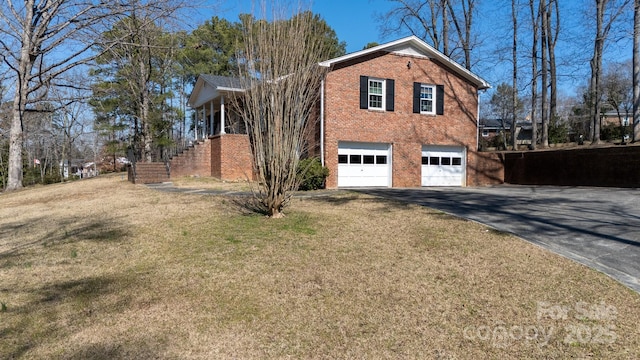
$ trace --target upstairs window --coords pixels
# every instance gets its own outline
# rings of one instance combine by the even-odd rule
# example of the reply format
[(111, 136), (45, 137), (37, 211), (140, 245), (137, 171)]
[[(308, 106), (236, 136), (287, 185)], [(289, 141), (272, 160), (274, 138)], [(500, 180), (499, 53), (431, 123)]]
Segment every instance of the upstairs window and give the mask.
[(389, 111), (394, 111), (394, 87), (395, 83), (393, 79), (389, 79), (371, 78), (367, 76), (360, 76), (360, 109), (365, 109)]
[(419, 114), (438, 115), (444, 115), (444, 85), (438, 85), (419, 83), (413, 83), (413, 113)]
[(420, 96), (420, 113), (425, 114), (435, 114), (434, 104), (434, 100), (435, 86), (429, 85), (421, 85)]
[(378, 109), (382, 110), (383, 108), (384, 81), (375, 79), (369, 79), (368, 83), (369, 87), (369, 103), (368, 107), (371, 109)]

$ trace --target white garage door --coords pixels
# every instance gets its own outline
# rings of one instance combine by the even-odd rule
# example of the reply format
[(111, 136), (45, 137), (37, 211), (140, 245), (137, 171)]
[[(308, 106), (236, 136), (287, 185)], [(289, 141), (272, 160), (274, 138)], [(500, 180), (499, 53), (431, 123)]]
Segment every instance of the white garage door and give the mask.
[(427, 146), (423, 146), (422, 153), (422, 186), (465, 186), (466, 162), (466, 153), (464, 147)]
[(387, 187), (391, 185), (391, 148), (390, 144), (382, 143), (339, 142), (338, 149), (338, 187), (347, 187), (382, 186)]

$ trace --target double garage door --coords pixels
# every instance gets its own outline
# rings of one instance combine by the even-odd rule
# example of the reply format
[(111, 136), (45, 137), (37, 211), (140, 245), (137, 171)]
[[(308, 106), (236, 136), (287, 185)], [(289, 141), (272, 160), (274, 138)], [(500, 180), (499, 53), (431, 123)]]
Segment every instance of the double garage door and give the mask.
[[(392, 187), (392, 144), (380, 143), (339, 142), (338, 149), (338, 187)], [(465, 161), (466, 155), (464, 147), (432, 146), (423, 146), (422, 150), (421, 181), (422, 186), (465, 186), (466, 165)]]

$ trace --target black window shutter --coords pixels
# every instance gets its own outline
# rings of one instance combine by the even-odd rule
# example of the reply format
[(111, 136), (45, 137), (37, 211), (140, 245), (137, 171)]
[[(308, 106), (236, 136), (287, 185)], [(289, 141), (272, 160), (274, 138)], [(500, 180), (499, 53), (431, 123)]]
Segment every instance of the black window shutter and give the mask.
[(444, 115), (444, 85), (437, 85), (436, 88), (437, 88), (436, 95), (436, 114), (439, 115)]
[(368, 77), (366, 76), (360, 76), (360, 109), (368, 109)]
[(386, 82), (386, 97), (385, 101), (386, 107), (386, 111), (394, 111), (394, 96), (395, 92), (394, 85), (394, 80), (392, 79), (387, 79)]
[(420, 113), (420, 99), (421, 87), (421, 83), (415, 82), (413, 84), (413, 113)]

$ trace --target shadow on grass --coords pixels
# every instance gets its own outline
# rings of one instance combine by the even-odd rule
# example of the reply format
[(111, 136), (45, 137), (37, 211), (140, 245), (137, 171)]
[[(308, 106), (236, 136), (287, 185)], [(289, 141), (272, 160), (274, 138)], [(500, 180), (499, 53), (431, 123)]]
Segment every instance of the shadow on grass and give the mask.
[(304, 200), (336, 206), (343, 206), (352, 202), (359, 202), (369, 204), (375, 204), (381, 206), (376, 210), (382, 212), (405, 209), (413, 205), (412, 204), (405, 202), (378, 196), (370, 196), (355, 190), (353, 190), (346, 193), (341, 192), (334, 195), (324, 196), (310, 197)]
[[(89, 319), (97, 313), (112, 311), (120, 311), (130, 305), (130, 298), (120, 296), (115, 299), (107, 295), (127, 293), (130, 282), (121, 276), (91, 276), (72, 279), (67, 279), (45, 284), (39, 287), (24, 290), (29, 296), (30, 300), (19, 306), (7, 305), (7, 310), (3, 315), (4, 319), (0, 325), (0, 337), (8, 340), (0, 346), (0, 358), (20, 358), (32, 350), (52, 340), (70, 337), (84, 328), (93, 325)], [(81, 348), (68, 358), (81, 359), (125, 358), (127, 354), (139, 354), (146, 358), (154, 353), (149, 349), (139, 349), (137, 344), (126, 344), (137, 348), (129, 350), (121, 344), (98, 345), (90, 344), (85, 348)], [(46, 327), (41, 323), (46, 320)], [(52, 321), (45, 319), (57, 319)]]
[[(0, 239), (5, 239), (0, 241), (0, 261), (18, 255), (23, 251), (38, 245), (48, 246), (65, 243), (84, 241), (105, 242), (116, 242), (130, 234), (130, 230), (123, 221), (113, 218), (84, 218), (75, 216), (60, 219), (55, 222), (55, 226), (45, 229), (37, 235), (32, 235), (47, 225), (41, 225), (51, 220), (43, 217), (33, 218), (20, 222), (7, 223), (0, 225)], [(11, 243), (10, 238), (17, 239)]]
[(65, 357), (67, 359), (76, 360), (83, 360), (87, 359), (98, 360), (125, 359), (129, 358), (144, 359), (157, 359), (162, 358), (162, 352), (155, 346), (139, 341), (137, 342), (122, 344), (115, 344), (107, 342), (104, 342), (96, 344), (88, 344), (83, 346), (69, 355)]
[(47, 304), (72, 300), (72, 301), (81, 303), (85, 302), (88, 304), (95, 299), (110, 292), (110, 289), (116, 281), (113, 277), (88, 277), (86, 278), (75, 279), (46, 285), (36, 291), (40, 298), (39, 302)]

